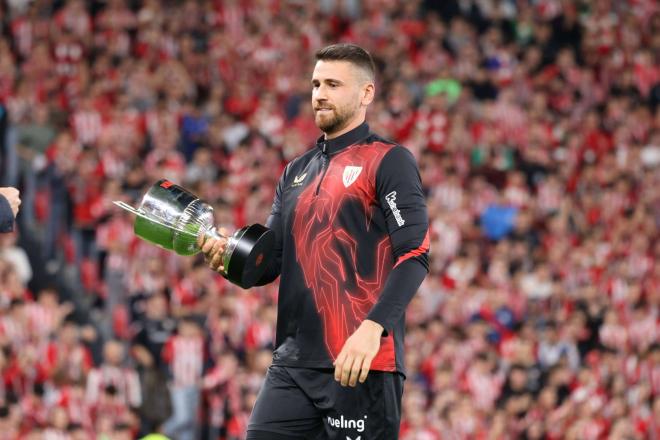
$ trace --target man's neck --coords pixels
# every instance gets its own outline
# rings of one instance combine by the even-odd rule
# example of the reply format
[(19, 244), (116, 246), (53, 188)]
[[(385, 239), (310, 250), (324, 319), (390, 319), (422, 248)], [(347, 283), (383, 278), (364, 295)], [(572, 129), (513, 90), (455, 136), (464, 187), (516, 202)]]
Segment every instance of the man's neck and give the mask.
[(362, 116), (361, 118), (357, 118), (352, 121), (342, 129), (332, 133), (324, 133), (325, 139), (328, 140), (336, 138), (352, 130), (361, 125), (365, 121), (366, 117)]

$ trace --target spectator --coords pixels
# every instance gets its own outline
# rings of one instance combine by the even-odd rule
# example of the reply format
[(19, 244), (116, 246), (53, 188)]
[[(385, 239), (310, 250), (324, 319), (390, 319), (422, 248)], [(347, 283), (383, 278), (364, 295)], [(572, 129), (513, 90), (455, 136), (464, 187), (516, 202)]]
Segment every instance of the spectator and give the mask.
[(142, 399), (138, 376), (133, 369), (124, 366), (126, 359), (123, 345), (118, 341), (110, 341), (105, 343), (103, 350), (103, 363), (92, 369), (87, 377), (86, 398), (90, 405), (100, 407), (105, 404), (119, 406), (119, 410), (125, 410), (139, 407)]
[(183, 319), (178, 323), (177, 334), (169, 339), (164, 347), (162, 356), (169, 366), (170, 374), (170, 393), (173, 410), (171, 418), (164, 423), (163, 430), (167, 436), (184, 440), (198, 438), (198, 414), (200, 399), (201, 382), (205, 359), (204, 341), (199, 327), (194, 320)]
[(18, 189), (11, 187), (7, 187), (3, 188), (0, 188), (0, 230), (2, 233), (11, 232), (13, 228), (14, 221), (21, 203)]
[(0, 235), (0, 257), (12, 265), (15, 270), (21, 283), (26, 284), (31, 280), (33, 273), (29, 259), (25, 250), (16, 245), (17, 238), (17, 234), (15, 233), (5, 233)]

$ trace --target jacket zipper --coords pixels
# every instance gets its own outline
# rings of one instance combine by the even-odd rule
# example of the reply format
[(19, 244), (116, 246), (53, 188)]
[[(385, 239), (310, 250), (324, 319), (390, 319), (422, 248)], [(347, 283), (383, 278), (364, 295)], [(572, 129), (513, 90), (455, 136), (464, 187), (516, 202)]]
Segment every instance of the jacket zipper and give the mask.
[(327, 147), (327, 145), (324, 141), (322, 148), (322, 154), (321, 158), (322, 162), (322, 174), (317, 186), (315, 193), (315, 196), (318, 196), (321, 184), (324, 178), (327, 171), (328, 166), (329, 158), (326, 151)]

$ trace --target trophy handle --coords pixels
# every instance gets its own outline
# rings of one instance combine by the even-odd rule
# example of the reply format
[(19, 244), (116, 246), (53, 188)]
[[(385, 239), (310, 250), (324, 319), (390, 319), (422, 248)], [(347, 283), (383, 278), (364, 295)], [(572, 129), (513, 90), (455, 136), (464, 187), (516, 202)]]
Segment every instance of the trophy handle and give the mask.
[(117, 201), (113, 201), (113, 204), (133, 214), (143, 216), (143, 214), (132, 206), (122, 201), (115, 200)]

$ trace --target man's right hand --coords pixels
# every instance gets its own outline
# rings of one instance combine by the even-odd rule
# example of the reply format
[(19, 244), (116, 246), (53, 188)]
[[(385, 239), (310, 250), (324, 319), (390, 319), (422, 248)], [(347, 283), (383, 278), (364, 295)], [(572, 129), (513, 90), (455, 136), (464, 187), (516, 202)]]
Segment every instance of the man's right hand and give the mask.
[(11, 187), (0, 187), (0, 194), (6, 198), (9, 203), (14, 216), (16, 218), (21, 202), (18, 189)]
[[(211, 269), (217, 272), (224, 273), (224, 267), (222, 263), (222, 256), (225, 250), (228, 241), (225, 237), (217, 238), (205, 235), (203, 235), (198, 239), (198, 243), (205, 257), (205, 260)], [(224, 231), (221, 229), (219, 234), (225, 235)]]

